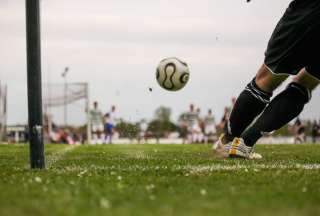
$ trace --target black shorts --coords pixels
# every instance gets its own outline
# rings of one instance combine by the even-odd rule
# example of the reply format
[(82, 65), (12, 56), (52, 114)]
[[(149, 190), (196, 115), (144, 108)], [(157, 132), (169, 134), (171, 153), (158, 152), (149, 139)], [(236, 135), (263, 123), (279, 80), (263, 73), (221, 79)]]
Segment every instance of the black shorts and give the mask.
[(265, 53), (265, 64), (270, 70), (272, 72), (276, 74), (284, 74), (295, 75), (302, 69), (304, 68), (313, 76), (320, 80), (320, 57), (319, 53), (320, 47), (320, 0), (293, 0), (277, 25), (270, 39), (267, 50)]

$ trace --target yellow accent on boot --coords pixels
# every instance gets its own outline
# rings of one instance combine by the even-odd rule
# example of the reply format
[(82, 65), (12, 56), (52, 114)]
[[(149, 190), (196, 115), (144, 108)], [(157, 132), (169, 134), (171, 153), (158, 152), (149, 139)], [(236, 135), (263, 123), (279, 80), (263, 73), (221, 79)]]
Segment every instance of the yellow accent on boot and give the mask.
[(238, 147), (241, 143), (241, 139), (239, 138), (235, 138), (232, 143), (231, 146), (230, 151), (229, 149), (229, 154), (230, 156), (237, 155), (237, 151)]

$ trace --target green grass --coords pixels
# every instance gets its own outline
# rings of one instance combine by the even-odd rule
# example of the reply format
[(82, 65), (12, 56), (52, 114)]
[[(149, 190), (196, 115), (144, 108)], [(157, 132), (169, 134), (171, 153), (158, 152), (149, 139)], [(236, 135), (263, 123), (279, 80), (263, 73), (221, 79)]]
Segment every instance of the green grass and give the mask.
[(13, 215), (113, 215), (176, 215), (282, 215), (320, 215), (320, 145), (259, 145), (256, 150), (264, 155), (264, 159), (260, 161), (236, 160), (224, 160), (213, 158), (210, 152), (210, 147), (202, 145), (120, 145), (86, 146), (46, 145), (47, 169), (42, 171), (33, 171), (28, 168), (28, 145), (0, 145), (0, 216)]

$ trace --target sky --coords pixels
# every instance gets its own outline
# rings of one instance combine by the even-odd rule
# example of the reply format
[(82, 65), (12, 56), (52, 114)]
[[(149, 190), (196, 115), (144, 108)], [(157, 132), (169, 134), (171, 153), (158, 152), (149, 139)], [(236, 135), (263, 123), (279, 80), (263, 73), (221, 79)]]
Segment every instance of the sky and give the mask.
[[(224, 106), (231, 104), (231, 97), (236, 96), (253, 77), (263, 61), (266, 46), (274, 27), (288, 5), (290, 0), (253, 1), (249, 3), (243, 0), (135, 0), (41, 0), (42, 80), (57, 83), (63, 83), (62, 73), (65, 67), (69, 67), (68, 82), (88, 82), (90, 87), (90, 101), (98, 101), (101, 109), (106, 113), (114, 103), (117, 107), (119, 116), (131, 121), (136, 121), (144, 118), (151, 119), (156, 108), (162, 105), (172, 108), (174, 121), (181, 112), (188, 110), (189, 103), (193, 103), (205, 113), (211, 107), (217, 119), (221, 118)], [(24, 0), (0, 0), (0, 81), (8, 85), (8, 124), (27, 123), (26, 62), (25, 9)], [(190, 67), (190, 80), (183, 90), (176, 92), (169, 92), (158, 86), (155, 77), (156, 66), (162, 58), (175, 56), (187, 62)], [(319, 118), (319, 91), (316, 91), (312, 102), (308, 104), (301, 117), (307, 118)], [(82, 111), (84, 107), (82, 103), (68, 106), (68, 120), (72, 123), (81, 123), (85, 118)], [(52, 114), (58, 123), (62, 121), (62, 112), (60, 108)], [(149, 91), (150, 86), (154, 91)]]

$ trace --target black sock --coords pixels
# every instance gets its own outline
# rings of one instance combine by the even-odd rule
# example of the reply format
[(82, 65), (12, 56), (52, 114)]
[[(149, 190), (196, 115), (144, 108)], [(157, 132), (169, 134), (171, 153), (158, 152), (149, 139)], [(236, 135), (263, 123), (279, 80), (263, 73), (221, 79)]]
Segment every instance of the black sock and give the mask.
[(273, 94), (265, 92), (258, 87), (255, 82), (254, 78), (246, 87), (239, 96), (232, 110), (229, 120), (227, 129), (225, 131), (225, 141), (228, 142), (232, 141), (234, 137), (240, 137), (244, 131), (252, 122), (264, 109), (269, 102), (270, 102), (270, 98)]
[(290, 83), (287, 88), (275, 97), (257, 120), (242, 136), (247, 146), (252, 146), (256, 143), (258, 139), (262, 137), (264, 133), (269, 133), (275, 130), (279, 129), (288, 123), (300, 114), (303, 109), (305, 104), (310, 100), (311, 96), (310, 91), (304, 87), (297, 83)]

